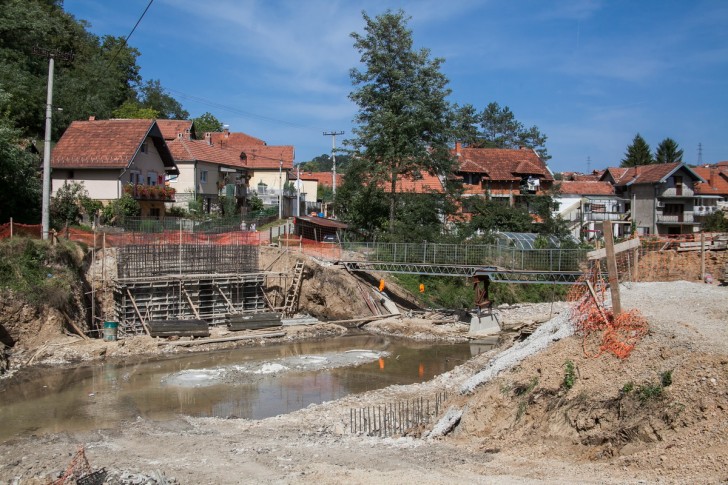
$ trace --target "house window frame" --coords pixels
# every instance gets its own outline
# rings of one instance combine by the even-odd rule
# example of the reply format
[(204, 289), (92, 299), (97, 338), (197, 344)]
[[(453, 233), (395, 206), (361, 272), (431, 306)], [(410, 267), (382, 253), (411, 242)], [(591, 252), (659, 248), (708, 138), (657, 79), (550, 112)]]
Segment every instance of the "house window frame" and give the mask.
[(152, 186), (156, 186), (158, 182), (158, 173), (155, 171), (149, 170), (151, 171), (147, 171), (146, 176), (146, 185)]
[(208, 181), (208, 170), (201, 170), (200, 173), (200, 183), (202, 184), (206, 184)]

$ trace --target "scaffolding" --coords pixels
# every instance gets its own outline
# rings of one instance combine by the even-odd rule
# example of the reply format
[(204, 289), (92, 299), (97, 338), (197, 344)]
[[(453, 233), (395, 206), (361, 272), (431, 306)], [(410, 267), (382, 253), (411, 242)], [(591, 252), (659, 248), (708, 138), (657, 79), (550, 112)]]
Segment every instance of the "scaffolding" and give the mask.
[(257, 245), (236, 244), (224, 245), (197, 242), (176, 244), (133, 244), (119, 247), (117, 255), (117, 278), (114, 282), (114, 306), (119, 325), (119, 337), (150, 333), (150, 323), (177, 320), (192, 320), (203, 321), (210, 325), (225, 324), (231, 315), (262, 312), (267, 309), (264, 288), (268, 274), (258, 271), (259, 259), (259, 249)]

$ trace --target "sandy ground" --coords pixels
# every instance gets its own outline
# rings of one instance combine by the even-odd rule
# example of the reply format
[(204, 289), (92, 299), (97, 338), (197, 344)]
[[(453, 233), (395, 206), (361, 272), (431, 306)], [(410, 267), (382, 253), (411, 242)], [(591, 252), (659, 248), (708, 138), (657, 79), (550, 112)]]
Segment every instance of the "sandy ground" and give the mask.
[[(639, 308), (650, 324), (650, 331), (627, 361), (606, 355), (596, 359), (583, 357), (581, 337), (556, 334), (567, 320), (561, 312), (520, 344), (533, 350), (518, 360), (503, 349), (480, 355), (448, 373), (423, 384), (391, 387), (313, 406), (294, 413), (258, 421), (186, 418), (164, 423), (136, 420), (112, 430), (20, 437), (0, 445), (0, 480), (10, 483), (44, 483), (65, 469), (79, 444), (83, 444), (92, 467), (112, 471), (107, 483), (426, 483), (728, 483), (728, 288), (694, 283), (637, 283), (623, 288), (622, 301), (625, 308)], [(459, 425), (450, 434), (438, 439), (422, 439), (420, 430), (390, 439), (352, 434), (349, 429), (350, 409), (434, 394), (446, 388), (453, 396), (446, 404), (463, 411)], [(638, 391), (624, 392), (629, 382), (637, 389), (656, 380), (666, 369), (672, 371), (672, 382), (660, 397), (644, 401), (636, 398)], [(568, 359), (576, 366), (576, 385), (564, 390), (564, 364)], [(477, 375), (497, 366), (503, 368), (471, 388), (465, 385)]]

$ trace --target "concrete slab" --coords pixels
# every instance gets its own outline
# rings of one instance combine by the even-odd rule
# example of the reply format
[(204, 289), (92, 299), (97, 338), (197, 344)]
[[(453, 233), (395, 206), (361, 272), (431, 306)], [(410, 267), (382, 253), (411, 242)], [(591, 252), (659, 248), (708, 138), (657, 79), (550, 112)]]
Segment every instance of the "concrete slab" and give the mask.
[(477, 314), (472, 314), (469, 331), (468, 334), (482, 336), (495, 334), (501, 331), (501, 328), (495, 311), (490, 313), (483, 313), (479, 318)]

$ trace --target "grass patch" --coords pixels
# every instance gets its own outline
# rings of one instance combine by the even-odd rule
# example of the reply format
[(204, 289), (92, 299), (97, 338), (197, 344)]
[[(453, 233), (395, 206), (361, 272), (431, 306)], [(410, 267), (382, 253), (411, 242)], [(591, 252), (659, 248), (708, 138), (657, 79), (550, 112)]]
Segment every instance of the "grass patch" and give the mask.
[(663, 393), (663, 387), (659, 384), (646, 384), (642, 386), (639, 386), (636, 390), (636, 394), (639, 399), (643, 403), (653, 399), (660, 398)]
[(44, 304), (61, 308), (71, 300), (72, 289), (79, 280), (83, 253), (74, 242), (62, 241), (53, 246), (47, 241), (18, 237), (0, 241), (0, 290), (11, 290), (19, 297), (36, 306)]
[(571, 389), (575, 383), (576, 379), (576, 371), (575, 366), (573, 362), (569, 360), (567, 360), (564, 365), (565, 369), (564, 378), (562, 385), (567, 390)]

